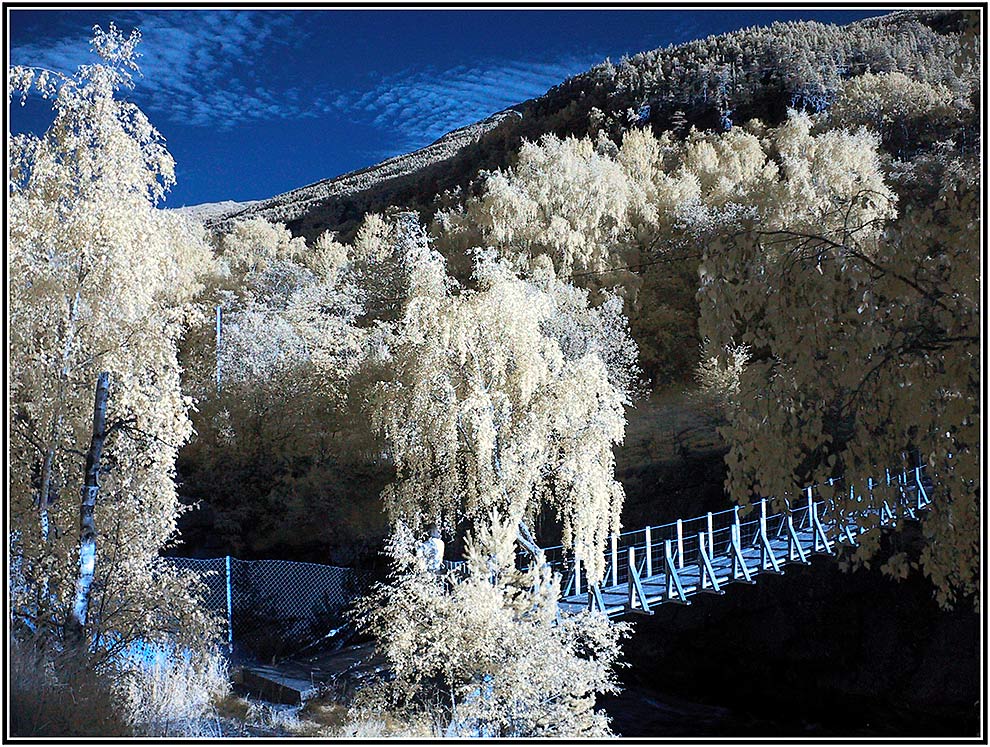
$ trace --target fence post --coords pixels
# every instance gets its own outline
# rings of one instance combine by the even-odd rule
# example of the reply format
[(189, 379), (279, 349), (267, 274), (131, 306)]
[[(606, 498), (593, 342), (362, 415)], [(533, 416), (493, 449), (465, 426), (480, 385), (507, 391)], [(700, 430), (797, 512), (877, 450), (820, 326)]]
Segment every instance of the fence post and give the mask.
[(708, 550), (710, 558), (713, 559), (715, 554), (713, 536), (713, 517), (712, 512), (707, 512), (707, 522), (708, 544)]
[(681, 519), (677, 519), (676, 523), (678, 558), (678, 564), (677, 562), (678, 569), (683, 569), (684, 565), (683, 533), (682, 521)]
[(645, 564), (646, 577), (649, 578), (653, 576), (652, 567), (651, 526), (647, 526), (645, 529), (645, 538), (646, 566)]
[(232, 585), (231, 562), (231, 556), (227, 555), (225, 559), (226, 579), (226, 594), (227, 614), (228, 636), (228, 652), (232, 655), (233, 649), (232, 609)]
[(575, 553), (574, 564), (574, 575), (575, 585), (574, 590), (575, 594), (580, 594), (581, 588), (580, 566), (581, 562), (579, 557)]

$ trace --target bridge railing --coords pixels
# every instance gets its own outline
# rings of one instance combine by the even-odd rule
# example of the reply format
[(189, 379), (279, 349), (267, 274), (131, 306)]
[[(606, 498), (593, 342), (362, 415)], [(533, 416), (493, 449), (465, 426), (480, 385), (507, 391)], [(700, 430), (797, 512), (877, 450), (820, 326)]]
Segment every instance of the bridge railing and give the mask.
[[(763, 498), (750, 504), (656, 526), (650, 526), (613, 535), (604, 549), (604, 572), (600, 587), (619, 586), (628, 584), (631, 573), (642, 580), (665, 572), (669, 563), (677, 570), (701, 564), (705, 560), (730, 555), (735, 533), (741, 548), (759, 546), (763, 534), (769, 539), (789, 536), (788, 518), (795, 532), (812, 530), (830, 541), (846, 539), (853, 541), (855, 534), (876, 525), (885, 525), (903, 517), (914, 518), (917, 511), (927, 506), (930, 500), (922, 475), (923, 467), (908, 470), (885, 470), (881, 479), (867, 479), (865, 486), (850, 486), (851, 501), (863, 507), (852, 512), (838, 507), (835, 497), (839, 492), (845, 493), (842, 478), (829, 479), (825, 485), (810, 485), (798, 496)], [(544, 549), (545, 558), (561, 579), (561, 596), (566, 598), (588, 593), (589, 587), (585, 561), (559, 546)]]

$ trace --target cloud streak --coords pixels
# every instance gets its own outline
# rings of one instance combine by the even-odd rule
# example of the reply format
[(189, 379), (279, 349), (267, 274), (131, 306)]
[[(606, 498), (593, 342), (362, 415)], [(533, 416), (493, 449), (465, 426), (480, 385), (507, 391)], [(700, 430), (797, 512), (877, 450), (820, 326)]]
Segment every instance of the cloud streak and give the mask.
[[(199, 126), (229, 127), (247, 121), (287, 118), (302, 115), (298, 100), (262, 80), (256, 63), (286, 44), (283, 34), (292, 23), (288, 15), (247, 11), (199, 11), (194, 13), (170, 11), (166, 12), (130, 12), (117, 14), (117, 26), (127, 33), (131, 27), (141, 28), (142, 42), (139, 46), (141, 75), (136, 78), (134, 96), (146, 109), (164, 113), (173, 121)], [(70, 73), (80, 65), (94, 62), (95, 58), (88, 50), (89, 33), (84, 36), (73, 34), (56, 39), (15, 45), (11, 49), (12, 64), (33, 65)]]
[(320, 99), (316, 104), (325, 112), (337, 111), (359, 122), (396, 134), (400, 148), (420, 148), (451, 130), (469, 124), (510, 106), (540, 95), (569, 76), (585, 70), (603, 58), (594, 54), (582, 57), (570, 57), (550, 62), (515, 60), (491, 60), (470, 66), (460, 66), (444, 70), (429, 68), (405, 71), (386, 78), (370, 90), (342, 92), (328, 100)]
[[(444, 69), (429, 67), (409, 69), (381, 78), (365, 87), (338, 88), (316, 78), (314, 71), (298, 70), (287, 86), (285, 77), (271, 73), (269, 62), (293, 54), (289, 45), (306, 41), (307, 28), (292, 13), (245, 11), (133, 11), (116, 14), (117, 24), (125, 33), (132, 27), (140, 28), (143, 39), (139, 46), (141, 74), (135, 81), (134, 99), (156, 119), (162, 118), (187, 125), (224, 129), (247, 123), (334, 116), (385, 133), (396, 152), (421, 147), (451, 130), (471, 123), (509, 106), (544, 93), (548, 88), (602, 60), (603, 55), (562, 55), (550, 60), (492, 59)], [(35, 65), (68, 72), (96, 60), (88, 50), (89, 33), (75, 30), (60, 37), (12, 45), (11, 60), (14, 64)]]

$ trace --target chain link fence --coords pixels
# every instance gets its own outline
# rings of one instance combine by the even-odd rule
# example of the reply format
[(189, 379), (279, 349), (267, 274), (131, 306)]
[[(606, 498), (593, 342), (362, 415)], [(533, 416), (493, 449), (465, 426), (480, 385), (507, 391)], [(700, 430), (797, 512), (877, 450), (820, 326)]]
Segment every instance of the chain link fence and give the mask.
[(348, 605), (368, 589), (374, 578), (371, 572), (312, 563), (277, 560), (245, 561), (228, 557), (204, 559), (170, 557), (160, 559), (175, 568), (195, 572), (203, 584), (203, 602), (206, 608), (226, 620), (228, 649), (235, 658), (270, 661), (294, 654), (333, 637), (346, 627)]

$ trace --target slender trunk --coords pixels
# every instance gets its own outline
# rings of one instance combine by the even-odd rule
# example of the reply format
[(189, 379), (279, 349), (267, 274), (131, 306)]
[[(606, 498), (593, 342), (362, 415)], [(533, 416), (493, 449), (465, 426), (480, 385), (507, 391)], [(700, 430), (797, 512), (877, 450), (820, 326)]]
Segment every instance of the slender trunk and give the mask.
[(46, 451), (42, 469), (42, 474), (41, 483), (38, 501), (39, 503), (39, 518), (41, 538), (43, 543), (47, 544), (49, 536), (49, 523), (48, 508), (50, 504), (49, 498), (50, 494), (52, 470), (55, 450), (53, 444)]
[(61, 430), (63, 418), (60, 409), (63, 405), (65, 384), (68, 378), (71, 353), (77, 325), (80, 299), (80, 293), (77, 289), (69, 305), (69, 315), (66, 323), (65, 338), (62, 354), (62, 362), (56, 388), (56, 411), (53, 418), (48, 447), (43, 463), (41, 484), (38, 499), (40, 532), (43, 544), (47, 545), (50, 531), (50, 522), (48, 510), (50, 505), (51, 483), (57, 439)]
[(103, 372), (98, 375), (95, 398), (92, 437), (90, 448), (87, 454), (84, 482), (81, 493), (79, 564), (73, 608), (67, 627), (81, 641), (83, 629), (86, 624), (92, 584), (95, 572), (96, 554), (96, 534), (94, 514), (96, 500), (99, 490), (99, 475), (103, 449), (106, 437), (106, 415), (109, 380), (109, 373)]

